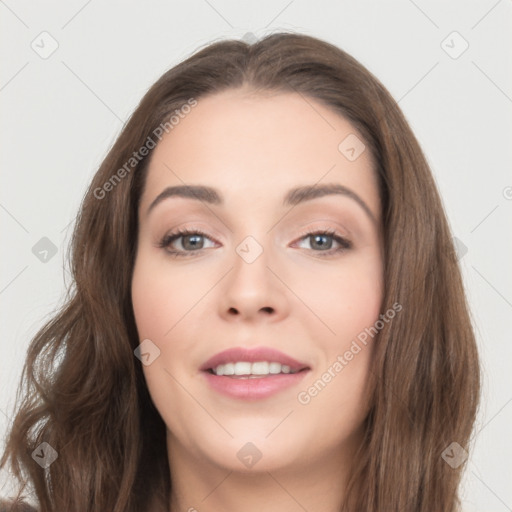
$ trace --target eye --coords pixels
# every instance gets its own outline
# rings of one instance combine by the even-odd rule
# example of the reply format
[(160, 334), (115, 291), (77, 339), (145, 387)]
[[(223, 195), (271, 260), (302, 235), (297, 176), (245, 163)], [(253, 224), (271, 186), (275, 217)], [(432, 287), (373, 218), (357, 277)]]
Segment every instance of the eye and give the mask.
[[(188, 257), (196, 255), (206, 248), (204, 242), (207, 240), (212, 241), (207, 234), (197, 229), (182, 229), (165, 235), (158, 244), (158, 247), (164, 249), (173, 256), (178, 257)], [(324, 257), (339, 253), (348, 250), (352, 248), (352, 243), (347, 239), (339, 234), (334, 230), (319, 230), (303, 233), (299, 240), (304, 240), (309, 242), (310, 247), (305, 249), (311, 250), (319, 256)], [(180, 239), (181, 248), (177, 248), (175, 244)], [(333, 243), (339, 246), (333, 248)], [(210, 247), (215, 246), (214, 242)]]
[[(334, 230), (318, 230), (315, 231), (303, 233), (300, 240), (305, 240), (309, 242), (310, 249), (317, 253), (320, 257), (328, 256), (348, 250), (352, 248), (352, 243), (347, 239), (339, 234)], [(333, 242), (339, 246), (333, 248)]]
[[(165, 250), (176, 257), (187, 257), (204, 249), (204, 239), (210, 240), (206, 234), (199, 230), (189, 230), (185, 229), (183, 230), (179, 230), (165, 235), (158, 244), (158, 247), (167, 249)], [(176, 249), (173, 245), (178, 239), (182, 239), (180, 243), (183, 249)]]

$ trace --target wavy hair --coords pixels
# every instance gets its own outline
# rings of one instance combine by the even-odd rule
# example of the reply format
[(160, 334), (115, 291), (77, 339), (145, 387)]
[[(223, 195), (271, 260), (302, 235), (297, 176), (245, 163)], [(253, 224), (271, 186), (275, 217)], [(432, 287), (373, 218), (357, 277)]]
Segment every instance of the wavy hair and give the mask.
[[(480, 368), (478, 352), (458, 262), (446, 216), (428, 163), (398, 104), (375, 76), (350, 55), (330, 43), (300, 33), (274, 33), (252, 44), (237, 40), (219, 40), (202, 48), (161, 76), (143, 97), (97, 171), (80, 205), (68, 253), (73, 279), (62, 306), (31, 340), (17, 393), (16, 415), (10, 428), (0, 468), (7, 464), (19, 483), (19, 498), (26, 487), (33, 490), (40, 512), (74, 511), (134, 512), (167, 510), (172, 486), (165, 444), (165, 424), (151, 401), (140, 364), (133, 351), (139, 344), (130, 294), (138, 227), (137, 212), (151, 153), (139, 161), (105, 194), (99, 193), (160, 125), (190, 100), (247, 85), (256, 92), (292, 92), (320, 102), (354, 124), (372, 155), (380, 189), (385, 250), (383, 313), (399, 301), (404, 311), (380, 330), (372, 362), (368, 399), (371, 407), (364, 423), (365, 437), (350, 473), (347, 495), (357, 512), (454, 512), (460, 509), (458, 491), (464, 465), (454, 468), (443, 460), (442, 453), (453, 441), (468, 450), (480, 398)], [(30, 455), (45, 441), (55, 449), (59, 458), (44, 470)]]

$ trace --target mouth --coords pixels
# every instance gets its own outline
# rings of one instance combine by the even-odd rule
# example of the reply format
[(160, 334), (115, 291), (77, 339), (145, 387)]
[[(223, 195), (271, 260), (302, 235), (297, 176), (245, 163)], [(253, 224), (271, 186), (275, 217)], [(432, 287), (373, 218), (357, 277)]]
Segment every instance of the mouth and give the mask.
[(228, 377), (236, 379), (253, 379), (264, 378), (269, 376), (293, 374), (309, 370), (307, 366), (300, 368), (297, 367), (293, 368), (289, 365), (283, 364), (276, 361), (258, 361), (254, 362), (244, 361), (239, 361), (235, 362), (229, 362), (225, 364), (220, 364), (215, 367), (205, 370), (212, 375)]
[(235, 399), (259, 399), (268, 397), (297, 384), (311, 370), (310, 366), (274, 349), (264, 347), (251, 349), (251, 350), (239, 347), (231, 349), (218, 353), (203, 364), (200, 369), (211, 389)]

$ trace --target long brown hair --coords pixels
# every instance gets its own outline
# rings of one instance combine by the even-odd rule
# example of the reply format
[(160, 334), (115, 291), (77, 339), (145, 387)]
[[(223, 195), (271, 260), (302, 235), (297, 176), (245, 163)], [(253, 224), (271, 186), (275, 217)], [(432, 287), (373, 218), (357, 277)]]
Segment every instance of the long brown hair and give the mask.
[[(380, 186), (385, 249), (383, 312), (400, 302), (404, 310), (383, 327), (374, 346), (369, 397), (371, 408), (364, 424), (365, 440), (354, 462), (347, 491), (357, 512), (455, 512), (460, 506), (458, 491), (463, 465), (448, 464), (442, 454), (454, 441), (467, 452), (480, 398), (480, 372), (478, 354), (458, 263), (444, 211), (429, 167), (417, 141), (396, 102), (378, 80), (349, 54), (322, 40), (295, 33), (274, 33), (251, 45), (237, 39), (212, 43), (165, 73), (144, 96), (95, 175), (81, 205), (69, 249), (73, 281), (61, 310), (34, 336), (28, 351), (17, 396), (17, 411), (10, 430), (0, 468), (10, 461), (10, 469), (22, 485), (33, 489), (41, 512), (69, 510), (73, 512), (167, 510), (171, 486), (165, 441), (165, 425), (152, 403), (134, 350), (140, 343), (135, 325), (130, 292), (136, 245), (138, 207), (150, 155), (127, 168), (130, 158), (170, 116), (188, 102), (224, 90), (248, 85), (255, 91), (294, 92), (321, 102), (350, 121), (358, 130), (372, 154)], [(43, 441), (56, 450), (59, 458), (44, 470), (30, 456)]]

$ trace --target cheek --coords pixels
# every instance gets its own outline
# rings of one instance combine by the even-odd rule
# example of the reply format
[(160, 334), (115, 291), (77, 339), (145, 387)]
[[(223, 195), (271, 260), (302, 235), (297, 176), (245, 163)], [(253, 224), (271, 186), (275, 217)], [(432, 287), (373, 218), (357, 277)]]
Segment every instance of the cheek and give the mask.
[[(343, 276), (338, 283), (337, 301), (331, 302), (331, 308), (340, 334), (355, 336), (365, 328), (373, 324), (378, 317), (380, 311), (382, 299), (382, 279), (380, 269), (376, 266), (362, 266), (354, 269), (349, 275)], [(338, 312), (338, 316), (336, 316), (336, 308)]]
[(184, 273), (158, 262), (156, 258), (148, 256), (142, 252), (138, 256), (134, 270), (131, 289), (134, 314), (140, 341), (148, 338), (158, 347), (159, 353), (148, 365), (141, 365), (151, 399), (168, 427), (183, 439), (189, 435), (187, 429), (179, 418), (192, 416), (197, 413), (195, 406), (180, 384), (190, 377), (190, 368), (182, 366), (181, 362), (186, 361), (189, 351), (194, 349), (192, 340), (195, 336), (192, 316), (187, 314), (200, 297), (197, 288)]
[[(152, 364), (142, 367), (153, 396), (159, 394), (159, 384), (151, 388), (151, 383), (165, 383), (164, 387), (179, 392), (179, 387), (171, 376), (179, 379), (195, 377), (203, 348), (200, 344), (205, 342), (205, 323), (198, 320), (203, 311), (205, 298), (220, 279), (215, 272), (186, 271), (178, 265), (143, 251), (138, 256), (134, 269), (131, 292), (136, 325), (140, 342), (148, 338), (158, 347), (159, 355)], [(164, 396), (165, 401), (170, 397)]]
[(326, 265), (317, 267), (314, 272), (302, 272), (294, 287), (306, 306), (315, 313), (317, 323), (319, 319), (324, 325), (325, 340), (332, 340), (332, 345), (337, 347), (353, 337), (376, 321), (380, 312), (383, 293), (383, 271), (380, 255), (372, 253), (363, 258), (359, 255), (348, 258), (337, 266)]
[(206, 287), (208, 283), (203, 280), (201, 287), (199, 279), (195, 280), (194, 276), (165, 264), (160, 263), (156, 258), (151, 259), (142, 255), (135, 265), (132, 283), (132, 301), (139, 337), (164, 341), (171, 337), (176, 326), (182, 322), (187, 323), (187, 313), (198, 301), (205, 292), (202, 288)]
[[(356, 265), (347, 267), (325, 281), (324, 293), (315, 294), (316, 302), (311, 309), (321, 312), (321, 319), (330, 329), (331, 333), (324, 329), (326, 334), (316, 338), (318, 348), (321, 354), (314, 372), (301, 388), (297, 400), (309, 418), (315, 418), (322, 423), (317, 427), (325, 439), (326, 447), (337, 438), (347, 438), (358, 429), (368, 412), (367, 389), (375, 338), (367, 335), (367, 330), (373, 326), (379, 317), (382, 300), (382, 285), (381, 270), (378, 260), (376, 265)], [(327, 417), (330, 426), (324, 425)]]

